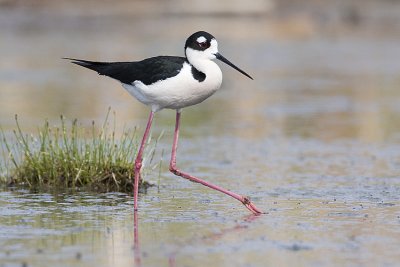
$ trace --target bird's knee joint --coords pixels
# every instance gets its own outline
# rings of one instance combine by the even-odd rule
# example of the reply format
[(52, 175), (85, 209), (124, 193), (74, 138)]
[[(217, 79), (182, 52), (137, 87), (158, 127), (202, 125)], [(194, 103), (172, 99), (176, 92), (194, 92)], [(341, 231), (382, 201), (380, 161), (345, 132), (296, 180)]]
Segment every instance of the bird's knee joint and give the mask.
[(175, 165), (172, 165), (172, 163), (169, 167), (169, 171), (172, 173), (176, 174), (176, 176), (179, 172)]
[(142, 166), (142, 162), (140, 161), (135, 161), (135, 168), (136, 170), (140, 170)]

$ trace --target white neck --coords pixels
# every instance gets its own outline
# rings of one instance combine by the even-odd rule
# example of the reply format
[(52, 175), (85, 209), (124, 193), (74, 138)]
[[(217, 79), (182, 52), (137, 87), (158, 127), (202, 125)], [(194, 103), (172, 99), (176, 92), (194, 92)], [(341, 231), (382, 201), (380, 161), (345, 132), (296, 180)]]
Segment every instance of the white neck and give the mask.
[(221, 84), (222, 80), (222, 73), (220, 68), (219, 67), (212, 59), (216, 59), (214, 55), (208, 55), (208, 56), (203, 52), (205, 51), (200, 51), (189, 48), (187, 48), (186, 51), (186, 56), (190, 64), (198, 70), (206, 75), (206, 82), (213, 82)]

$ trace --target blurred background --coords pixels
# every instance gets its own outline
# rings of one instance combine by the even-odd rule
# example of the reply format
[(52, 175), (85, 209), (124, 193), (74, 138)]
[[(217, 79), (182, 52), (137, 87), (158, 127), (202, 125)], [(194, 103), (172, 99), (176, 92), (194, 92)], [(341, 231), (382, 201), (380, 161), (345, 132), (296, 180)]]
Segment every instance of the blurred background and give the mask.
[[(157, 55), (183, 55), (183, 46), (188, 35), (199, 30), (205, 30), (217, 37), (221, 53), (256, 79), (252, 82), (226, 66), (222, 66), (224, 77), (222, 90), (201, 105), (189, 108), (183, 117), (188, 130), (201, 131), (216, 135), (232, 133), (249, 138), (266, 137), (273, 134), (306, 137), (328, 140), (339, 138), (355, 138), (367, 141), (400, 140), (400, 0), (349, 0), (343, 1), (303, 0), (255, 0), (250, 2), (237, 0), (205, 1), (112, 1), (99, 0), (67, 1), (34, 0), (26, 1), (0, 0), (0, 125), (5, 131), (14, 127), (14, 114), (18, 114), (22, 124), (27, 129), (34, 129), (46, 119), (58, 121), (60, 113), (71, 119), (77, 118), (84, 123), (104, 118), (109, 105), (117, 113), (117, 127), (143, 125), (149, 109), (133, 99), (117, 82), (71, 64), (61, 57), (71, 57), (102, 61), (133, 61)], [(159, 113), (156, 129), (172, 129), (174, 114), (166, 111)]]
[[(400, 166), (400, 0), (253, 0), (249, 1), (231, 0), (164, 0), (108, 0), (0, 0), (0, 127), (9, 135), (15, 127), (14, 114), (18, 114), (23, 131), (35, 133), (46, 119), (58, 126), (61, 113), (69, 120), (77, 119), (85, 126), (90, 126), (92, 120), (102, 123), (109, 107), (115, 111), (117, 131), (138, 126), (143, 133), (149, 109), (135, 100), (115, 81), (70, 63), (62, 58), (69, 57), (100, 61), (133, 61), (159, 55), (184, 55), (184, 42), (189, 35), (198, 30), (208, 31), (218, 38), (220, 53), (254, 77), (253, 82), (229, 67), (220, 64), (224, 77), (222, 88), (208, 100), (183, 112), (178, 162), (182, 169), (245, 195), (250, 195), (258, 207), (269, 214), (254, 220), (244, 217), (248, 212), (237, 203), (222, 195), (169, 174), (166, 163), (162, 165), (161, 178), (158, 173), (145, 177), (159, 185), (140, 195), (140, 232), (144, 266), (172, 266), (175, 260), (181, 266), (397, 266), (399, 262)], [(129, 195), (104, 195), (85, 193), (61, 196), (28, 194), (23, 192), (2, 192), (0, 228), (4, 234), (0, 240), (0, 260), (11, 262), (13, 266), (112, 266), (134, 266), (132, 200)], [(168, 161), (175, 116), (174, 111), (164, 110), (157, 114), (153, 134), (166, 133), (156, 148), (164, 151), (164, 163)], [(244, 224), (240, 233), (228, 229), (238, 229), (237, 223)]]

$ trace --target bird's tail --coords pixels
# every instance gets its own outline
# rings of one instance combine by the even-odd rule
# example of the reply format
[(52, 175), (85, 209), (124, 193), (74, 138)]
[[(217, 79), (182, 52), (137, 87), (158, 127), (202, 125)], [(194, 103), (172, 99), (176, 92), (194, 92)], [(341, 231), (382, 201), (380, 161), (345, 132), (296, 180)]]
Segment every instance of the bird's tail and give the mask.
[(103, 74), (102, 71), (103, 70), (111, 63), (105, 62), (97, 62), (85, 60), (78, 59), (72, 58), (65, 58), (67, 57), (61, 59), (71, 60), (71, 63), (76, 64), (83, 67), (93, 70), (99, 73), (99, 74)]

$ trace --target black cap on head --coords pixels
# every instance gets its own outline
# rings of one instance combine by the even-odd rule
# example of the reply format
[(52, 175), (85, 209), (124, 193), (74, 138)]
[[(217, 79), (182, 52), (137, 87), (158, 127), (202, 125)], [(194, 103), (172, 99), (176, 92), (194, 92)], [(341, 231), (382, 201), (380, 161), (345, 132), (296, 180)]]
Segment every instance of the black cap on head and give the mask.
[[(185, 55), (186, 53), (187, 48), (189, 48), (199, 51), (204, 51), (208, 49), (211, 45), (211, 41), (214, 39), (215, 40), (214, 36), (204, 31), (198, 31), (190, 36), (186, 41), (185, 46)], [(214, 48), (215, 51), (210, 51), (209, 55), (209, 59), (214, 59), (211, 55), (215, 56), (216, 59), (218, 59), (223, 62), (235, 69), (244, 75), (251, 79), (253, 79), (251, 76), (239, 68), (227, 59), (220, 54), (217, 50), (217, 47)]]
[(211, 40), (216, 38), (214, 36), (204, 31), (198, 31), (190, 36), (186, 41), (185, 46), (185, 50), (189, 47), (195, 50), (203, 51), (210, 47), (211, 43)]

